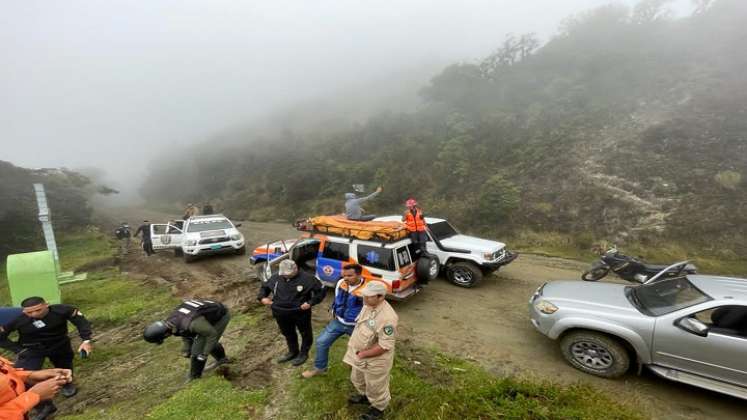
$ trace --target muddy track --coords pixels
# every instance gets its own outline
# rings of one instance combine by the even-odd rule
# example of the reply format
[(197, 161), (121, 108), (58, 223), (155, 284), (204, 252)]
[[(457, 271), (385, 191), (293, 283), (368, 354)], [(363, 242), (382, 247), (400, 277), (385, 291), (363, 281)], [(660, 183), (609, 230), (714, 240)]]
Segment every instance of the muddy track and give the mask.
[[(557, 279), (577, 279), (586, 264), (563, 259), (523, 254), (518, 260), (472, 289), (458, 288), (439, 278), (409, 301), (394, 303), (402, 324), (402, 338), (418, 345), (433, 348), (474, 361), (495, 374), (534, 378), (567, 384), (582, 382), (607, 392), (617, 399), (638, 406), (655, 419), (700, 419), (705, 418), (744, 419), (743, 401), (658, 378), (645, 370), (641, 377), (632, 373), (619, 380), (605, 380), (584, 374), (570, 367), (563, 359), (556, 343), (537, 333), (529, 322), (527, 312), (528, 297), (544, 282)], [(182, 297), (211, 297), (227, 303), (234, 311), (265, 311), (255, 302), (258, 283), (246, 256), (220, 256), (202, 259), (188, 265), (168, 251), (147, 258), (136, 252), (125, 260), (124, 269), (143, 277), (170, 285), (175, 295)], [(286, 370), (271, 363), (271, 356), (283, 351), (283, 339), (277, 332), (270, 316), (264, 312), (261, 321), (264, 325), (251, 331), (254, 337), (241, 354), (235, 371), (228, 376), (242, 386), (269, 384), (279, 393), (287, 379)], [(288, 224), (244, 222), (241, 229), (247, 239), (248, 248), (268, 241), (295, 237), (296, 233)], [(122, 209), (115, 217), (139, 221), (145, 213), (140, 210)], [(314, 317), (317, 325), (327, 320), (324, 311), (317, 310)], [(150, 220), (167, 220), (167, 215), (149, 213)], [(272, 418), (273, 407), (268, 407), (263, 418)], [(259, 378), (248, 383), (242, 382), (247, 376)]]

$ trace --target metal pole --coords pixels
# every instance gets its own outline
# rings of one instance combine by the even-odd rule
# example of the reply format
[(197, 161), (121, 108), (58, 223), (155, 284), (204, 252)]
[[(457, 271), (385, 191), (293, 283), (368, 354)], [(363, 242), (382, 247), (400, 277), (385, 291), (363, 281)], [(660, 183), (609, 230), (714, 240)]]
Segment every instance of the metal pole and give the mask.
[(52, 253), (54, 259), (56, 271), (59, 275), (60, 271), (59, 256), (51, 219), (51, 213), (47, 201), (45, 190), (43, 184), (36, 183), (38, 184), (33, 184), (39, 211), (38, 217), (41, 224), (48, 250)]

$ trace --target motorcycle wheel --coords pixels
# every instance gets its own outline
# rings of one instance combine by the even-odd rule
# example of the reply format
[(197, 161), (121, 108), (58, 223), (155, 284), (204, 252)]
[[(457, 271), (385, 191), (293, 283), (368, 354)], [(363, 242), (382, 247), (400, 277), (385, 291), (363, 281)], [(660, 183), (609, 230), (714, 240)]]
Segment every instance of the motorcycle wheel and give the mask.
[(581, 277), (583, 281), (597, 281), (605, 277), (609, 273), (610, 269), (608, 266), (595, 266), (589, 270), (584, 272)]

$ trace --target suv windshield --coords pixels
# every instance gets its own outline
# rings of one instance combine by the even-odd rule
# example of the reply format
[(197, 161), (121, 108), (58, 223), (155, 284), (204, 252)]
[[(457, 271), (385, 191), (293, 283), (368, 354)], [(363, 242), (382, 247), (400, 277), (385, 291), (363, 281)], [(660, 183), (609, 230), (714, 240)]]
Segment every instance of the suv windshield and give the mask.
[(427, 225), (431, 232), (439, 241), (456, 235), (459, 233), (447, 222), (443, 221)]
[(650, 284), (629, 288), (629, 296), (635, 305), (643, 312), (649, 315), (658, 316), (666, 314), (710, 300), (712, 298), (695, 287), (686, 277), (682, 277), (658, 281)]
[(228, 229), (234, 228), (229, 220), (224, 219), (222, 220), (216, 220), (194, 221), (189, 222), (188, 228), (187, 232), (201, 232), (213, 230)]

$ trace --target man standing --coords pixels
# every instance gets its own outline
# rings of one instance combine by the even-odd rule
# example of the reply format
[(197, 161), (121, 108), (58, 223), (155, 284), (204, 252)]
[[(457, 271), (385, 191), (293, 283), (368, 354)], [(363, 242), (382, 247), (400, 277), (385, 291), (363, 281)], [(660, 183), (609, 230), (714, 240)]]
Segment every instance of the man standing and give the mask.
[[(311, 308), (323, 300), (326, 292), (321, 282), (314, 277), (304, 272), (300, 272), (295, 262), (289, 259), (282, 261), (279, 265), (279, 273), (270, 277), (261, 287), (257, 299), (263, 304), (271, 307), (272, 313), (287, 343), (288, 352), (276, 361), (282, 363), (290, 361), (293, 366), (299, 366), (307, 360), (313, 337), (311, 318)], [(299, 351), (298, 338), (296, 330), (301, 334), (301, 346)]]
[[(25, 420), (27, 413), (41, 402), (51, 400), (64, 385), (72, 382), (72, 372), (67, 369), (49, 369), (33, 371), (17, 369), (7, 360), (0, 356), (0, 419), (7, 420)], [(27, 384), (32, 386), (26, 390)], [(35, 415), (35, 419), (40, 418)]]
[(362, 420), (381, 418), (391, 399), (389, 388), (390, 373), (394, 358), (395, 339), (398, 317), (391, 306), (385, 300), (387, 290), (385, 285), (378, 281), (370, 281), (364, 288), (362, 293), (365, 304), (356, 321), (356, 325), (348, 344), (348, 348), (343, 361), (351, 366), (351, 381), (358, 393), (349, 399), (349, 403), (358, 404), (370, 403), (369, 411), (361, 416)]
[[(15, 367), (27, 370), (40, 370), (47, 358), (57, 368), (73, 370), (74, 355), (68, 335), (68, 321), (75, 325), (82, 340), (78, 350), (86, 355), (90, 354), (93, 349), (91, 342), (92, 332), (90, 323), (76, 307), (62, 304), (48, 305), (42, 297), (31, 297), (21, 301), (22, 313), (8, 324), (0, 327), (0, 347), (18, 354)], [(57, 410), (52, 401), (44, 401), (38, 405), (33, 419), (43, 419)], [(61, 390), (62, 396), (71, 397), (76, 394), (78, 389), (70, 382), (63, 385)], [(7, 336), (14, 331), (18, 331), (19, 337), (17, 342), (10, 340)]]
[(115, 235), (120, 242), (120, 252), (123, 256), (129, 248), (131, 236), (130, 228), (127, 222), (122, 222), (120, 226), (115, 230)]
[(214, 214), (214, 209), (210, 202), (208, 201), (206, 201), (203, 205), (202, 215), (209, 215)]
[(313, 368), (302, 373), (303, 378), (310, 378), (327, 371), (329, 350), (333, 343), (342, 335), (351, 335), (356, 324), (356, 320), (363, 306), (363, 300), (359, 293), (364, 280), (361, 278), (362, 268), (359, 264), (348, 264), (343, 266), (342, 273), (343, 278), (339, 280), (335, 288), (335, 297), (332, 306), (333, 318), (327, 325), (316, 341), (316, 354)]
[(147, 257), (155, 253), (153, 249), (151, 237), (151, 233), (150, 224), (148, 220), (144, 220), (142, 225), (139, 226), (134, 235), (136, 237), (142, 233), (142, 245)]
[(192, 299), (183, 301), (164, 321), (157, 321), (145, 328), (144, 335), (145, 341), (161, 345), (167, 337), (173, 335), (182, 337), (183, 344), (181, 353), (183, 357), (191, 359), (189, 380), (201, 378), (209, 354), (216, 359), (216, 366), (229, 362), (224, 349), (219, 341), (230, 320), (229, 310), (221, 303), (203, 299)]
[(426, 229), (427, 227), (424, 216), (415, 199), (411, 198), (406, 201), (407, 209), (402, 218), (402, 220), (406, 225), (412, 243), (416, 245), (421, 254), (425, 252), (427, 239)]
[(363, 216), (363, 210), (361, 207), (362, 203), (371, 199), (378, 195), (382, 191), (382, 187), (380, 185), (375, 192), (365, 197), (358, 198), (355, 193), (345, 193), (345, 215), (349, 220), (362, 221), (369, 221), (375, 218), (375, 215), (369, 215)]

